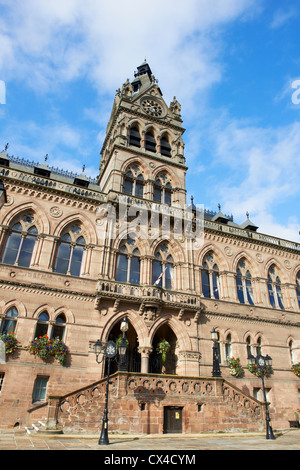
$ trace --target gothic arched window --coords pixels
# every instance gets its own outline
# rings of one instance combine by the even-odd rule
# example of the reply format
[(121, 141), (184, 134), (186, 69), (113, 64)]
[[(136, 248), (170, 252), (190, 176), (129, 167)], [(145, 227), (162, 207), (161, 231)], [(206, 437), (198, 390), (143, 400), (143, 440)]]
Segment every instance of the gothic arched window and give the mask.
[(66, 318), (64, 314), (61, 314), (57, 316), (55, 320), (55, 323), (52, 328), (51, 334), (51, 338), (58, 338), (61, 340), (63, 340), (65, 331), (66, 319)]
[(225, 350), (226, 358), (227, 359), (231, 357), (232, 357), (232, 345), (231, 334), (228, 334), (226, 338), (225, 346)]
[(58, 248), (57, 253), (55, 265), (55, 272), (63, 274), (69, 274), (73, 276), (80, 276), (83, 255), (86, 243), (84, 238), (81, 233), (81, 228), (77, 225), (72, 225), (67, 232), (66, 230), (61, 237)]
[(66, 319), (64, 314), (57, 315), (54, 325), (53, 324), (49, 330), (50, 324), (50, 319), (46, 310), (39, 315), (38, 320), (36, 325), (35, 336), (37, 338), (42, 337), (40, 336), (48, 335), (50, 339), (54, 339), (58, 337), (58, 338), (62, 340), (64, 336)]
[(152, 152), (156, 152), (156, 141), (153, 132), (149, 131), (148, 131), (145, 136), (145, 149)]
[(251, 275), (246, 262), (243, 258), (238, 264), (236, 274), (236, 281), (237, 293), (240, 303), (249, 303), (250, 305), (254, 305), (254, 301), (252, 283)]
[(169, 179), (165, 173), (160, 173), (162, 174), (158, 175), (155, 181), (154, 185), (153, 198), (155, 202), (163, 203), (166, 204), (171, 205), (172, 199), (172, 187), (170, 182)]
[(173, 258), (169, 251), (168, 245), (163, 243), (156, 249), (155, 254), (155, 259), (152, 264), (152, 274), (153, 284), (169, 290), (174, 290), (174, 273), (173, 275), (174, 267), (174, 263)]
[(268, 290), (270, 303), (273, 308), (279, 308), (284, 309), (283, 298), (283, 296), (281, 288), (281, 281), (279, 276), (278, 269), (274, 265), (270, 267), (268, 274)]
[(14, 333), (16, 327), (18, 314), (17, 308), (13, 307), (9, 309), (4, 318), (1, 330), (1, 334)]
[(139, 130), (137, 126), (134, 126), (130, 128), (129, 133), (129, 144), (133, 146), (140, 147), (141, 145), (141, 138)]
[(218, 266), (215, 261), (215, 257), (213, 253), (209, 252), (204, 258), (203, 263), (203, 267), (201, 271), (202, 285), (202, 292), (205, 298), (212, 298), (219, 299), (220, 292), (219, 283), (219, 270)]
[(121, 282), (129, 283), (138, 285), (140, 282), (140, 253), (138, 249), (135, 245), (135, 241), (129, 238), (129, 239), (123, 241), (120, 246), (119, 251), (117, 259), (116, 276), (116, 281)]
[(300, 307), (300, 273), (299, 271), (296, 277), (296, 293), (298, 301), (299, 309)]
[(13, 265), (13, 264), (24, 267), (30, 267), (32, 256), (37, 239), (38, 231), (35, 225), (35, 220), (33, 215), (29, 214), (26, 214), (21, 217), (19, 221), (12, 226), (7, 240), (5, 250), (3, 256), (3, 263)]
[(171, 147), (167, 136), (163, 136), (161, 139), (160, 145), (161, 149), (161, 155), (169, 157), (171, 157)]
[(124, 177), (124, 183), (123, 190), (125, 194), (132, 195), (138, 197), (143, 197), (144, 182), (144, 178), (141, 171), (138, 166), (131, 166), (126, 173)]

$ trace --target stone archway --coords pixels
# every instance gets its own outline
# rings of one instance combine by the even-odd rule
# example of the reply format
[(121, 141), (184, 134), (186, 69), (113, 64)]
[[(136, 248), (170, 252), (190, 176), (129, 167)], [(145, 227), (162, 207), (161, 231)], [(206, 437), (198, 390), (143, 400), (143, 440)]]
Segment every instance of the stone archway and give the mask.
[[(138, 350), (138, 340), (137, 333), (135, 329), (127, 318), (128, 322), (128, 330), (126, 333), (126, 337), (128, 341), (127, 352), (126, 359), (127, 357), (128, 372), (141, 372), (141, 356)], [(110, 332), (108, 339), (116, 342), (117, 338), (122, 334), (120, 330), (121, 320), (122, 322), (123, 316), (113, 327)], [(111, 366), (111, 374), (118, 371), (118, 365), (116, 361), (112, 361)]]
[[(176, 352), (177, 341), (177, 337), (168, 323), (163, 323), (157, 330), (153, 338), (152, 345), (152, 352), (149, 358), (149, 373), (162, 373), (162, 371), (167, 374), (171, 374), (176, 375), (177, 360), (178, 360)], [(159, 354), (157, 349), (159, 342), (164, 339), (170, 344), (170, 348), (166, 355), (166, 361), (164, 365), (162, 362), (161, 354)], [(165, 366), (163, 371), (163, 365)]]

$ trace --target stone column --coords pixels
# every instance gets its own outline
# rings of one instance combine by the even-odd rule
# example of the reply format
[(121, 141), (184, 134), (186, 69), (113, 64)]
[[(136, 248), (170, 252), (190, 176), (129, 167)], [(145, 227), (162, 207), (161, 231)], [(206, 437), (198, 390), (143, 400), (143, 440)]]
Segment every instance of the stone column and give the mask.
[(140, 347), (139, 346), (138, 351), (141, 355), (141, 373), (148, 374), (149, 366), (149, 357), (152, 351), (152, 347)]

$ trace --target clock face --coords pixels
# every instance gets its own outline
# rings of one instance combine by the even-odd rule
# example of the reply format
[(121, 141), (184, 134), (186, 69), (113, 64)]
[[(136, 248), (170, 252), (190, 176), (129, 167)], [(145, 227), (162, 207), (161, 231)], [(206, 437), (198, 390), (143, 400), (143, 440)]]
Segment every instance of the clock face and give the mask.
[(105, 356), (111, 358), (115, 356), (117, 352), (116, 344), (112, 341), (110, 341), (106, 344), (105, 349)]
[(163, 113), (163, 109), (162, 107), (157, 101), (150, 98), (146, 99), (144, 99), (141, 104), (143, 108), (144, 111), (148, 114), (152, 116), (158, 117), (162, 117)]

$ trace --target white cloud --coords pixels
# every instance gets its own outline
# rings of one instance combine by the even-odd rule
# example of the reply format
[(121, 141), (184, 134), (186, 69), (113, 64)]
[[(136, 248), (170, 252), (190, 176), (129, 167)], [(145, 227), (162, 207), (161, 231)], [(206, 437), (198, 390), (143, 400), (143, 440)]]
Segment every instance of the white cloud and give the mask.
[(274, 13), (270, 27), (273, 29), (276, 29), (281, 27), (286, 24), (289, 20), (294, 18), (297, 16), (297, 12), (296, 8), (292, 7), (288, 8), (290, 9), (279, 9)]

